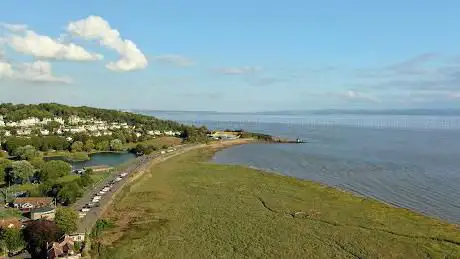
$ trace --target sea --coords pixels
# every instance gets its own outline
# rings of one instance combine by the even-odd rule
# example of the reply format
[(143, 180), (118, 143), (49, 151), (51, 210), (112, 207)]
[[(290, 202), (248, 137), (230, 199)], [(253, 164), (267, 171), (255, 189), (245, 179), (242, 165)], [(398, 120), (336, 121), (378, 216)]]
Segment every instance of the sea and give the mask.
[(157, 112), (142, 112), (157, 117), (194, 125), (204, 125), (211, 129), (242, 129), (295, 139), (299, 138), (308, 142), (304, 144), (252, 144), (233, 147), (216, 153), (213, 159), (216, 163), (245, 165), (303, 179), (307, 179), (369, 197), (397, 206), (407, 208), (429, 216), (442, 219), (456, 224), (460, 224), (460, 116), (413, 115), (357, 114), (266, 114), (238, 114), (195, 112)]

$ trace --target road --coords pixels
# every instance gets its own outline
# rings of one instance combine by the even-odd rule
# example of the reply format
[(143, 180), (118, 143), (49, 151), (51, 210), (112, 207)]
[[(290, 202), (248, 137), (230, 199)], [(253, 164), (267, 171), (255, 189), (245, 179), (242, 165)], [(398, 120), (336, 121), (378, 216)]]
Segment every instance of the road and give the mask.
[(114, 172), (113, 174), (102, 181), (95, 184), (93, 188), (86, 193), (71, 206), (78, 211), (93, 200), (92, 199), (103, 187), (116, 178), (122, 173), (128, 173), (128, 175), (118, 182), (113, 185), (110, 191), (104, 194), (98, 203), (98, 207), (94, 207), (86, 214), (84, 218), (80, 219), (78, 226), (77, 233), (82, 233), (89, 232), (95, 224), (114, 197), (114, 194), (121, 190), (128, 180), (133, 175), (147, 169), (151, 162), (156, 161), (154, 160), (162, 161), (200, 147), (203, 145), (196, 144), (192, 145), (182, 145), (174, 147), (175, 151), (169, 153), (161, 154), (159, 151), (146, 156), (137, 157), (135, 161), (127, 168), (123, 170)]

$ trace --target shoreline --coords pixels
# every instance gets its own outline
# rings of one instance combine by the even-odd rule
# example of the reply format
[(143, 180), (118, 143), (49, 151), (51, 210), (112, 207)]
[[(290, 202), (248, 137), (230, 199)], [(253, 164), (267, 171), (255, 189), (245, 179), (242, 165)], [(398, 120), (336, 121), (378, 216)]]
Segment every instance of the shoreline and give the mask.
[[(351, 192), (308, 180), (287, 176), (239, 165), (225, 165), (209, 162), (216, 152), (233, 146), (261, 142), (256, 140), (240, 140), (196, 146), (192, 149), (177, 155), (172, 160), (166, 159), (151, 161), (144, 171), (135, 173), (114, 197), (100, 218), (113, 223), (113, 228), (107, 229), (101, 237), (96, 239), (97, 247), (104, 246), (102, 257), (120, 253), (121, 258), (132, 256), (154, 256), (157, 252), (175, 255), (174, 248), (162, 245), (164, 239), (168, 240), (169, 229), (181, 229), (184, 222), (188, 222), (200, 232), (204, 231), (213, 238), (207, 241), (198, 236), (193, 236), (193, 231), (187, 228), (181, 235), (191, 235), (200, 242), (189, 245), (202, 253), (211, 245), (218, 245), (211, 240), (219, 240), (235, 245), (236, 240), (227, 240), (224, 234), (228, 231), (225, 226), (222, 232), (213, 225), (206, 223), (210, 219), (217, 224), (234, 224), (232, 230), (241, 228), (249, 236), (261, 234), (268, 238), (281, 235), (287, 231), (298, 238), (293, 240), (294, 248), (286, 250), (277, 242), (265, 241), (267, 245), (275, 247), (273, 251), (285, 251), (281, 255), (300, 255), (302, 245), (317, 239), (333, 238), (335, 243), (351, 242), (359, 242), (348, 248), (360, 257), (377, 256), (384, 258), (394, 258), (389, 254), (385, 254), (388, 249), (375, 253), (376, 247), (366, 250), (371, 245), (386, 246), (380, 242), (387, 242), (389, 246), (398, 243), (403, 247), (417, 246), (419, 242), (426, 243), (427, 249), (432, 246), (431, 241), (456, 253), (460, 251), (460, 238), (457, 225), (421, 214), (408, 209), (390, 206), (374, 199), (358, 196)], [(350, 254), (340, 252), (334, 243), (328, 244), (325, 251), (312, 249), (313, 255), (321, 254), (325, 258), (337, 257), (343, 258)], [(409, 258), (418, 258), (416, 250), (409, 249), (401, 252)], [(135, 244), (139, 238), (152, 245), (137, 249)], [(333, 230), (339, 228), (341, 239), (335, 240), (335, 232), (330, 233), (331, 226)], [(426, 252), (431, 255), (445, 255), (442, 250)], [(136, 249), (136, 254), (124, 253), (130, 250)], [(312, 228), (320, 228), (311, 236)], [(152, 235), (156, 237), (153, 241), (147, 241)], [(293, 225), (287, 229), (284, 224)], [(297, 235), (292, 231), (301, 231)], [(208, 244), (201, 248), (203, 242)], [(140, 206), (133, 205), (138, 202)], [(335, 256), (330, 255), (331, 250)], [(169, 227), (163, 228), (163, 224)]]
[[(418, 210), (410, 208), (388, 201), (383, 200), (375, 197), (364, 194), (354, 190), (343, 188), (336, 186), (306, 178), (302, 178), (288, 175), (280, 171), (273, 170), (241, 163), (228, 163), (230, 164), (222, 163), (216, 163), (214, 160), (214, 155), (218, 152), (231, 147), (232, 146), (216, 151), (210, 161), (218, 165), (223, 165), (240, 166), (248, 168), (259, 171), (264, 173), (278, 175), (295, 179), (301, 181), (305, 181), (320, 185), (329, 188), (356, 196), (375, 201), (390, 207), (406, 210), (417, 214), (437, 220), (456, 225), (460, 227), (460, 222), (453, 221), (433, 215), (430, 215)], [(252, 144), (279, 144), (276, 142), (271, 142), (260, 141)], [(286, 144), (288, 143), (278, 143), (280, 144)]]

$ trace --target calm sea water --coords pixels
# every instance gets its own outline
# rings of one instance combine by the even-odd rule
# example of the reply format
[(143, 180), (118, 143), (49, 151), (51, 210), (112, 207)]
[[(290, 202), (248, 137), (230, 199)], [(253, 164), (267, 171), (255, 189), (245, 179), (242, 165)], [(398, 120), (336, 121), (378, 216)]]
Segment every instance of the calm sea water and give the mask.
[(456, 223), (460, 223), (460, 117), (412, 116), (327, 115), (283, 116), (207, 114), (193, 113), (153, 113), (157, 117), (172, 119), (193, 124), (204, 124), (211, 128), (241, 128), (285, 137), (306, 139), (308, 144), (275, 145), (255, 144), (234, 147), (217, 153), (214, 158), (215, 163), (241, 164), (278, 172), (287, 175), (315, 181), (347, 190), (392, 204), (411, 209)]
[[(134, 154), (126, 152), (122, 153), (101, 152), (103, 153), (96, 153), (90, 155), (90, 160), (85, 161), (69, 162), (72, 166), (72, 169), (81, 169), (85, 167), (103, 165), (113, 167), (117, 166), (135, 158), (136, 157)], [(46, 160), (65, 160), (65, 157), (51, 157)]]

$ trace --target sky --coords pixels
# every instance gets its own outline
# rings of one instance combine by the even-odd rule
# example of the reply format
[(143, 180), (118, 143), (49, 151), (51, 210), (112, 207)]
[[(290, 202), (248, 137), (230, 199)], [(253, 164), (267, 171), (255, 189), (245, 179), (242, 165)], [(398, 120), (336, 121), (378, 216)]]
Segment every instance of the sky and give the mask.
[(459, 1), (423, 1), (407, 0), (367, 1), (363, 0), (343, 1), (319, 1), (297, 0), (275, 1), (213, 1), (209, 0), (183, 1), (108, 1), (104, 0), (92, 1), (18, 1), (4, 1), (0, 10), (0, 102), (25, 103), (55, 102), (73, 105), (85, 105), (108, 108), (131, 109), (244, 112), (286, 110), (355, 109), (460, 108), (460, 34)]

